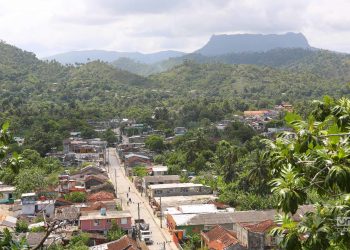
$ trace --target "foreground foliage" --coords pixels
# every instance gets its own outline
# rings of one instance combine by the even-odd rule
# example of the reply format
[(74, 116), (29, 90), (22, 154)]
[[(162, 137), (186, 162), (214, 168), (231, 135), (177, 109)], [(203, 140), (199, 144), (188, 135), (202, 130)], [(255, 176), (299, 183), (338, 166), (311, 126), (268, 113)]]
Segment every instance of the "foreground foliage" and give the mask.
[[(287, 122), (292, 126), (295, 131), (294, 137), (289, 133), (284, 133), (275, 141), (265, 141), (269, 151), (269, 160), (273, 168), (273, 174), (274, 178), (271, 182), (273, 192), (278, 198), (278, 206), (284, 214), (279, 219), (280, 227), (275, 228), (272, 233), (283, 238), (281, 244), (283, 249), (347, 249), (350, 245), (350, 237), (349, 226), (346, 220), (350, 213), (350, 146), (349, 142), (350, 130), (350, 100), (345, 98), (336, 101), (326, 96), (323, 102), (315, 102), (316, 107), (307, 120), (302, 120), (299, 116), (291, 115), (286, 117)], [(295, 213), (299, 206), (305, 203), (314, 192), (321, 198), (316, 203), (316, 211), (307, 213), (300, 223), (292, 222), (291, 215)]]

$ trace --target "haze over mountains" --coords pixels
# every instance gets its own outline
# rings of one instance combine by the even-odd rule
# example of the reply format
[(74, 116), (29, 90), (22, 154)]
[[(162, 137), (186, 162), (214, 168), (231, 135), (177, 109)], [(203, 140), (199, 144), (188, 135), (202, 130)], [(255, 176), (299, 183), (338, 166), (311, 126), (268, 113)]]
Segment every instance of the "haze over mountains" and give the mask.
[(183, 55), (186, 53), (182, 52), (169, 50), (146, 54), (138, 52), (119, 52), (115, 51), (95, 50), (84, 50), (80, 51), (73, 51), (59, 54), (43, 58), (43, 59), (48, 60), (55, 60), (63, 64), (86, 63), (90, 61), (99, 60), (107, 62), (112, 62), (120, 58), (127, 58), (143, 63), (151, 64), (173, 57), (178, 57)]
[[(300, 33), (287, 33), (282, 35), (272, 34), (268, 35), (254, 34), (221, 35), (213, 35), (205, 46), (193, 52), (206, 56), (213, 56), (231, 53), (256, 52), (264, 52), (272, 49), (281, 48), (301, 48), (306, 49), (310, 48), (306, 38)], [(43, 58), (49, 60), (55, 60), (63, 64), (85, 63), (89, 61), (100, 60), (107, 62), (112, 62), (121, 58), (129, 58), (139, 63), (150, 64), (156, 63), (173, 58), (184, 56), (187, 53), (169, 50), (146, 54), (138, 52), (123, 52), (99, 50), (85, 50), (81, 51), (72, 51)]]

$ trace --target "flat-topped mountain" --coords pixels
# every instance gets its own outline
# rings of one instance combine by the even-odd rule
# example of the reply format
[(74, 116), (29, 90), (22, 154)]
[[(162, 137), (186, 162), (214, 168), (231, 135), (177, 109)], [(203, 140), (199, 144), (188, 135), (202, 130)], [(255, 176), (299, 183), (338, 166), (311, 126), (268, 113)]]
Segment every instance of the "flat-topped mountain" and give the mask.
[(266, 35), (258, 34), (246, 34), (224, 35), (213, 35), (205, 46), (195, 52), (207, 56), (212, 56), (226, 54), (231, 53), (254, 52), (263, 52), (279, 48), (301, 48), (306, 49), (311, 48), (307, 40), (303, 34), (299, 33), (288, 33), (284, 34), (270, 34)]

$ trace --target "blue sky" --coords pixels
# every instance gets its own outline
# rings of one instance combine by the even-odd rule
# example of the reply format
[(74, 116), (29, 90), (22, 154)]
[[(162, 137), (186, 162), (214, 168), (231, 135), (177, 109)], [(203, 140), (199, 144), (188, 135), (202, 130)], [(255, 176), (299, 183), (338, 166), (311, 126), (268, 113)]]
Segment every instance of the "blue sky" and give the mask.
[(236, 0), (126, 0), (0, 0), (0, 39), (35, 53), (40, 57), (73, 50), (96, 49), (149, 52), (171, 49), (189, 52), (193, 51), (204, 45), (212, 34), (259, 33), (267, 34), (271, 33), (302, 32), (308, 39), (311, 46), (350, 53), (350, 1), (344, 0)]

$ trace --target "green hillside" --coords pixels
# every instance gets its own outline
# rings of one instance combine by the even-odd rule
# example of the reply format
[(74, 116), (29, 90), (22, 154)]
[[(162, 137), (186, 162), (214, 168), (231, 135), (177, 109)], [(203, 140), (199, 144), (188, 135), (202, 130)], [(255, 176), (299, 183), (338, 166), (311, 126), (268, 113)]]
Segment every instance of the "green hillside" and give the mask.
[[(101, 120), (122, 117), (134, 118), (138, 121), (154, 125), (157, 129), (178, 126), (197, 127), (204, 121), (213, 122), (230, 117), (247, 109), (268, 108), (283, 101), (287, 101), (296, 104), (305, 100), (318, 99), (327, 94), (337, 97), (350, 94), (347, 82), (347, 56), (333, 53), (328, 60), (321, 59), (329, 56), (328, 52), (319, 52), (313, 61), (318, 62), (318, 66), (309, 62), (310, 55), (304, 55), (303, 60), (293, 59), (292, 52), (288, 65), (282, 65), (282, 69), (273, 67), (242, 64), (223, 64), (197, 54), (189, 55), (184, 62), (180, 59), (166, 61), (169, 68), (174, 67), (165, 72), (144, 77), (116, 68), (109, 64), (97, 61), (75, 66), (64, 66), (56, 62), (47, 62), (38, 60), (33, 53), (26, 52), (5, 43), (0, 43), (0, 124), (7, 118), (12, 122), (11, 127), (15, 135), (25, 137), (25, 147), (36, 149), (43, 155), (53, 148), (61, 148), (62, 140), (71, 131), (82, 131), (85, 137), (94, 137), (97, 133), (88, 125), (87, 120)], [(157, 107), (166, 108), (167, 120), (159, 123), (151, 118)], [(196, 63), (195, 61), (207, 62), (208, 63)], [(306, 67), (298, 67), (303, 63)], [(262, 61), (265, 56), (260, 56)], [(337, 68), (337, 72), (331, 68)]]

